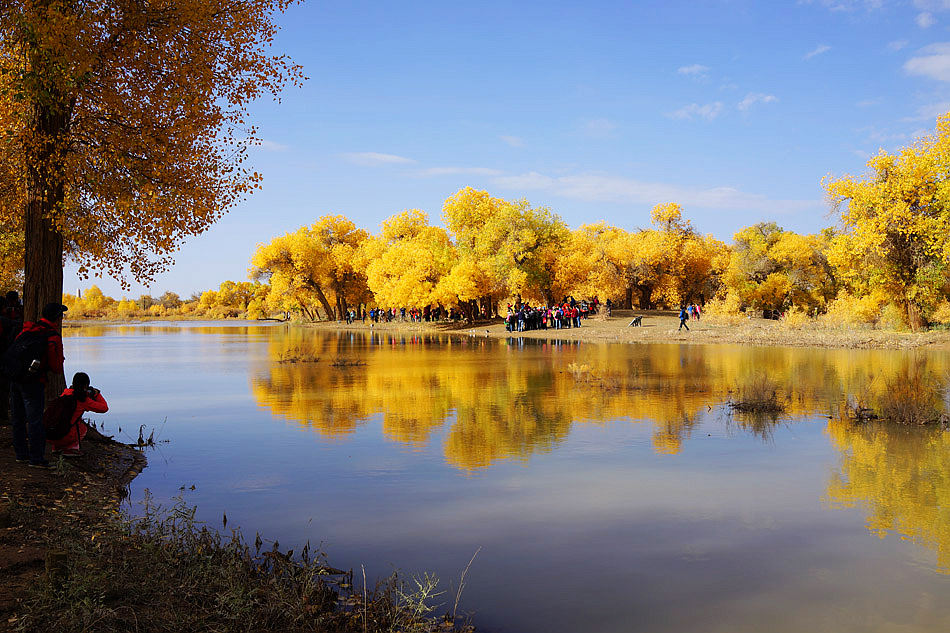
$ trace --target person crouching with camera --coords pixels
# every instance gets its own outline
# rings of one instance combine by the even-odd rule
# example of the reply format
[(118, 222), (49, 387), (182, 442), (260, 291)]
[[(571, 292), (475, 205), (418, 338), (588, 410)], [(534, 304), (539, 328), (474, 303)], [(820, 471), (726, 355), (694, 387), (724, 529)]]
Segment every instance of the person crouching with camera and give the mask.
[(61, 397), (72, 396), (75, 400), (75, 408), (70, 419), (68, 430), (65, 435), (54, 439), (47, 439), (54, 452), (60, 452), (65, 457), (76, 457), (82, 455), (80, 448), (80, 442), (85, 437), (89, 427), (81, 418), (84, 412), (104, 413), (108, 411), (108, 405), (98, 389), (90, 386), (90, 378), (85, 372), (77, 372), (73, 377), (71, 386), (63, 391)]

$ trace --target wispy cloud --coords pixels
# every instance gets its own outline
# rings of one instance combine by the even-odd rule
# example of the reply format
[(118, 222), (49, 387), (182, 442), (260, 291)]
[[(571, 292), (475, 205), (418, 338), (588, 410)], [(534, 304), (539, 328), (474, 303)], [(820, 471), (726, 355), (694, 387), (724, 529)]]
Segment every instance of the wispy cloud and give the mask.
[(420, 170), (416, 172), (418, 176), (431, 177), (451, 175), (469, 175), (492, 176), (499, 176), (502, 172), (496, 169), (481, 167), (466, 167), (445, 166), (441, 167), (433, 167)]
[(239, 142), (240, 144), (266, 151), (280, 152), (288, 150), (289, 146), (264, 139), (252, 139), (248, 137)]
[(936, 20), (932, 13), (928, 12), (922, 12), (916, 16), (915, 21), (920, 28), (926, 29), (932, 26), (936, 23)]
[(586, 120), (581, 127), (582, 133), (588, 137), (601, 139), (611, 137), (617, 128), (616, 124), (608, 119), (604, 118)]
[(405, 157), (391, 154), (372, 152), (352, 152), (342, 154), (343, 158), (349, 162), (357, 165), (364, 166), (406, 165), (415, 163), (415, 160)]
[(891, 51), (898, 51), (908, 46), (909, 42), (906, 40), (895, 40), (887, 43), (887, 48)]
[(946, 0), (914, 0), (913, 5), (918, 9), (924, 11), (930, 11), (937, 12), (950, 10), (950, 1)]
[(920, 50), (918, 56), (910, 58), (904, 65), (904, 70), (909, 74), (929, 77), (941, 81), (950, 81), (950, 42), (934, 43)]
[(595, 202), (630, 203), (653, 205), (660, 202), (675, 201), (681, 204), (712, 209), (743, 210), (766, 210), (789, 213), (820, 208), (823, 203), (819, 200), (775, 200), (762, 195), (744, 192), (733, 187), (724, 186), (705, 189), (697, 189), (666, 183), (647, 182), (616, 176), (597, 174), (581, 174), (551, 177), (537, 172), (530, 172), (514, 176), (502, 176), (492, 180), (496, 186), (517, 190), (542, 190), (569, 198)]
[(883, 99), (879, 97), (875, 98), (867, 99), (859, 101), (855, 103), (856, 107), (863, 108), (871, 107), (882, 103)]
[(777, 97), (773, 95), (761, 93), (749, 93), (742, 101), (737, 104), (737, 108), (741, 111), (747, 111), (754, 105), (759, 103), (764, 104), (773, 103), (778, 101)]
[(817, 47), (804, 55), (803, 58), (804, 60), (808, 60), (825, 53), (831, 50), (831, 46), (822, 44), (817, 46)]
[(505, 143), (512, 147), (524, 147), (525, 144), (523, 139), (521, 137), (505, 135), (502, 135), (498, 138)]
[(702, 105), (695, 103), (689, 104), (666, 115), (673, 119), (684, 120), (689, 120), (702, 119), (710, 121), (718, 117), (722, 112), (724, 107), (722, 102), (718, 101)]
[(912, 122), (917, 122), (928, 121), (933, 122), (939, 116), (950, 112), (950, 102), (937, 102), (935, 103), (927, 104), (919, 107), (914, 115), (903, 118), (903, 121)]
[[(870, 11), (880, 9), (884, 6), (885, 0), (817, 0), (817, 3), (829, 10), (835, 12), (845, 12), (863, 9)], [(815, 0), (799, 0), (799, 4), (813, 4)]]
[(694, 65), (682, 66), (677, 69), (678, 74), (690, 76), (703, 76), (711, 69), (707, 66), (699, 64), (692, 64)]

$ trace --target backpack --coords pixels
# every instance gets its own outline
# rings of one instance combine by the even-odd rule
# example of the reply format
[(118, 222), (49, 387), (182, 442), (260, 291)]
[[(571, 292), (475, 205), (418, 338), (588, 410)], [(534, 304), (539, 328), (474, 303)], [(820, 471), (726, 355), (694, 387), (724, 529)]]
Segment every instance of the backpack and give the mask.
[[(34, 360), (40, 360), (42, 372), (47, 368), (47, 350), (49, 338), (55, 333), (50, 330), (44, 329), (37, 331), (23, 331), (4, 352), (0, 358), (0, 373), (9, 380), (22, 381), (31, 375), (29, 369)], [(40, 373), (35, 374), (38, 378)]]
[(48, 403), (44, 412), (42, 420), (47, 440), (57, 440), (65, 436), (70, 430), (72, 426), (72, 418), (76, 410), (78, 400), (75, 395), (61, 395)]

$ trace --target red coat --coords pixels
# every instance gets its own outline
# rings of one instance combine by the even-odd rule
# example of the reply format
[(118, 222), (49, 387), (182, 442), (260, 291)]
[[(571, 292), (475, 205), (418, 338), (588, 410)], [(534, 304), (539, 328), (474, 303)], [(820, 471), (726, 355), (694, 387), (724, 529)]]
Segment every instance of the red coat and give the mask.
[[(63, 342), (56, 326), (52, 323), (45, 319), (41, 319), (37, 322), (25, 322), (22, 330), (19, 336), (26, 332), (51, 332), (48, 337), (46, 365), (47, 369), (55, 374), (64, 374), (64, 357)], [(46, 382), (46, 375), (44, 374), (39, 377), (41, 381)]]
[[(78, 401), (72, 417), (70, 431), (64, 436), (56, 440), (49, 440), (48, 443), (56, 450), (67, 450), (79, 448), (79, 441), (84, 438), (88, 430), (87, 426), (80, 418), (84, 412), (104, 413), (108, 411), (108, 406), (101, 393), (97, 393), (95, 397), (87, 396), (86, 400)], [(73, 395), (74, 391), (70, 388), (66, 388), (62, 395)]]

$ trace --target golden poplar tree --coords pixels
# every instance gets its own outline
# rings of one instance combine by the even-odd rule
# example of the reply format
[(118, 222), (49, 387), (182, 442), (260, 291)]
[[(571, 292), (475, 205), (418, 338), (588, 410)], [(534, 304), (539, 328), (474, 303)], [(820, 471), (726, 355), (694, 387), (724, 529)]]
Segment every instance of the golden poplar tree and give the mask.
[(56, 0), (0, 0), (0, 135), (0, 219), (21, 218), (25, 229), (25, 316), (35, 318), (44, 303), (61, 298), (64, 254), (78, 262), (81, 275), (96, 271), (148, 281), (170, 264), (170, 255), (185, 237), (201, 233), (258, 184), (259, 175), (243, 167), (246, 146), (255, 141), (255, 130), (247, 124), (247, 105), (262, 94), (276, 95), (288, 81), (301, 81), (300, 67), (267, 51), (277, 30), (274, 17), (294, 0), (161, 0), (145, 2)]
[(840, 216), (844, 231), (833, 243), (829, 257), (839, 265), (846, 284), (861, 292), (878, 289), (886, 293), (890, 301), (900, 307), (909, 326), (914, 330), (920, 329), (947, 289), (950, 270), (950, 113), (938, 119), (936, 132), (892, 155), (882, 151), (866, 163), (870, 171), (863, 177), (826, 178), (823, 184)]

